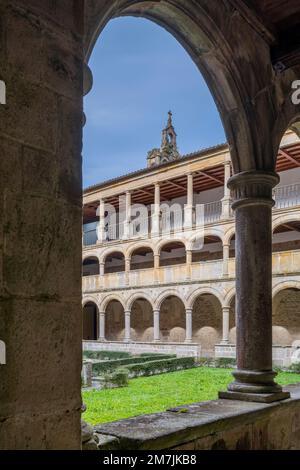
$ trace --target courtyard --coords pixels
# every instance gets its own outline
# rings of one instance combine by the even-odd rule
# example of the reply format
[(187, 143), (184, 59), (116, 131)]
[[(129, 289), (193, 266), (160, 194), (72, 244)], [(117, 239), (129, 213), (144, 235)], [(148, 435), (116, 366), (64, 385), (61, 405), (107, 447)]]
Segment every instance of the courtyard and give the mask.
[[(150, 377), (143, 377), (130, 380), (128, 387), (108, 390), (83, 391), (83, 401), (88, 408), (83, 417), (88, 423), (93, 425), (111, 422), (140, 415), (161, 412), (179, 406), (216, 399), (220, 390), (225, 389), (232, 380), (231, 369), (200, 367), (187, 370), (163, 374)], [(283, 386), (300, 382), (300, 374), (288, 372), (279, 372), (277, 378), (279, 384)]]

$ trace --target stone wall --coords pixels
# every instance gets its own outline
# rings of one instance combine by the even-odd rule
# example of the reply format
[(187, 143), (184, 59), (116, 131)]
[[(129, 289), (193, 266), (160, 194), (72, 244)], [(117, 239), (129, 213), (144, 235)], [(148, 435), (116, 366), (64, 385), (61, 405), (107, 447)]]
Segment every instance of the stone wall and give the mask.
[(272, 404), (253, 403), (229, 400), (219, 400), (183, 406), (166, 412), (133, 418), (94, 427), (101, 438), (100, 449), (129, 450), (198, 450), (300, 450), (300, 384), (287, 387), (291, 394), (290, 399)]
[(6, 344), (7, 364), (0, 366), (0, 449), (80, 449), (80, 431), (81, 404), (80, 387), (82, 318), (81, 300), (82, 228), (81, 150), (82, 144), (82, 65), (83, 1), (39, 2), (35, 0), (2, 0), (0, 7), (1, 28), (0, 41), (0, 79), (6, 82), (8, 104), (0, 106), (0, 337)]

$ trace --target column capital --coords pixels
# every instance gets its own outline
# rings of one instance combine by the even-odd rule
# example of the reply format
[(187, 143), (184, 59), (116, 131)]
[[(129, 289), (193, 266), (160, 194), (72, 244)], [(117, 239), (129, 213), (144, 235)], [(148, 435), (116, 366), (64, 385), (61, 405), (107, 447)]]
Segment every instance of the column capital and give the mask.
[(228, 182), (228, 186), (232, 192), (234, 200), (232, 207), (234, 209), (241, 207), (253, 205), (267, 205), (272, 207), (274, 204), (272, 197), (272, 190), (279, 182), (279, 177), (275, 172), (261, 171), (245, 171), (231, 177)]
[(124, 312), (125, 316), (130, 316), (131, 314), (131, 310), (125, 310)]
[(192, 308), (186, 308), (186, 314), (192, 314), (193, 310)]

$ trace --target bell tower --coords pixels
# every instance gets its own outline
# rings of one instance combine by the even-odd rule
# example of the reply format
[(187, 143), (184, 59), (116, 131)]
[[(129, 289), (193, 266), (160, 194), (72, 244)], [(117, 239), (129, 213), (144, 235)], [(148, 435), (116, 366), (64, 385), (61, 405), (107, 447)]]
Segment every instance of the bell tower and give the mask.
[(174, 128), (172, 120), (172, 113), (173, 112), (169, 111), (168, 116), (168, 121), (166, 126), (162, 132), (162, 137), (161, 148), (159, 149), (156, 148), (150, 151), (147, 158), (148, 162), (148, 167), (151, 167), (163, 164), (171, 161), (178, 160), (180, 157), (177, 146), (177, 135)]

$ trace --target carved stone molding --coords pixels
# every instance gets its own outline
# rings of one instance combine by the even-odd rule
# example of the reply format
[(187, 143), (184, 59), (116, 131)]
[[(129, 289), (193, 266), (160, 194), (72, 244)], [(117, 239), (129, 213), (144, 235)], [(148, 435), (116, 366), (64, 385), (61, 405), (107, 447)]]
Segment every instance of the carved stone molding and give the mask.
[(275, 172), (253, 171), (246, 171), (233, 176), (228, 180), (228, 186), (232, 192), (233, 202), (232, 207), (234, 210), (242, 206), (257, 205), (268, 205), (272, 207), (274, 204), (272, 197), (273, 188), (279, 183), (279, 177)]

